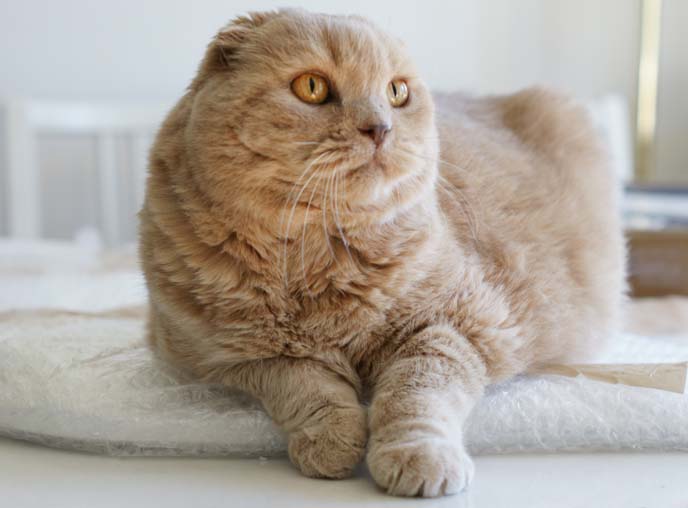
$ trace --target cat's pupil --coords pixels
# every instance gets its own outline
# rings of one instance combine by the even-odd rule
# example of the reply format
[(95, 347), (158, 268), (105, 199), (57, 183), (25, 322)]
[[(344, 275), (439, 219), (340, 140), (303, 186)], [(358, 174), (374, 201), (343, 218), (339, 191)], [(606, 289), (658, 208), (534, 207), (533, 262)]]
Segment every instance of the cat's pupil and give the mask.
[(392, 87), (393, 93), (396, 98), (397, 95), (397, 89), (395, 84), (393, 83), (392, 82)]
[(309, 79), (309, 85), (311, 94), (313, 94), (315, 89), (315, 81), (312, 77), (310, 78)]

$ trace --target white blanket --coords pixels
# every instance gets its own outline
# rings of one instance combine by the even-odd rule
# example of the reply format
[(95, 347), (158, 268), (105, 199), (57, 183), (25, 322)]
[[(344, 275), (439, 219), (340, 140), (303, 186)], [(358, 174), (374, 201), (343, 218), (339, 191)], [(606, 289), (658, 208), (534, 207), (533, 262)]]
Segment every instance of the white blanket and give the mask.
[[(167, 367), (156, 363), (142, 339), (145, 288), (130, 251), (101, 255), (96, 247), (51, 243), (23, 243), (0, 241), (0, 435), (40, 442), (46, 445), (113, 454), (198, 455), (272, 455), (284, 452), (285, 438), (253, 399), (218, 386), (201, 385), (181, 378)], [(490, 388), (467, 422), (465, 438), (470, 451), (477, 454), (524, 451), (688, 449), (688, 396), (659, 391), (552, 376), (522, 377)], [(598, 359), (604, 362), (671, 362), (688, 360), (688, 334), (645, 337), (626, 333), (614, 339), (611, 349)]]

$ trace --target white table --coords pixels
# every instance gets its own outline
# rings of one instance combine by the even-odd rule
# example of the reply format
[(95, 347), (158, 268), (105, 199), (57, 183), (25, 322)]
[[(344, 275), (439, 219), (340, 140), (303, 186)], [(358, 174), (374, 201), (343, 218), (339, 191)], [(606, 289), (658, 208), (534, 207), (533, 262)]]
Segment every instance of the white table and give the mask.
[(391, 498), (381, 493), (373, 484), (363, 466), (354, 478), (342, 481), (310, 480), (299, 475), (286, 459), (259, 460), (255, 459), (113, 458), (55, 450), (20, 442), (0, 439), (0, 506), (10, 508), (110, 507), (125, 508), (152, 507), (170, 508), (241, 507), (333, 507), (354, 506), (358, 508), (391, 506), (516, 508), (521, 507), (684, 508), (688, 507), (688, 454), (673, 453), (629, 454), (563, 454), (478, 457), (476, 478), (468, 494), (426, 501)]

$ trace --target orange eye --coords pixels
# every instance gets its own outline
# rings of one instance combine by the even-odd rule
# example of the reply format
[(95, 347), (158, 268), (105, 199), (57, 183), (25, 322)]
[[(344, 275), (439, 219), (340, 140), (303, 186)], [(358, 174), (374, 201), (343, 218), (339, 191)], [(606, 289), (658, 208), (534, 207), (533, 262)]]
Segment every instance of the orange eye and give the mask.
[(406, 104), (408, 100), (409, 96), (409, 89), (407, 83), (403, 80), (399, 79), (395, 79), (390, 82), (387, 88), (387, 92), (388, 98), (390, 102), (393, 107), (400, 107)]
[(326, 79), (316, 74), (310, 73), (304, 73), (293, 80), (291, 84), (291, 88), (294, 94), (302, 101), (311, 104), (321, 104), (328, 98), (329, 92), (329, 87)]

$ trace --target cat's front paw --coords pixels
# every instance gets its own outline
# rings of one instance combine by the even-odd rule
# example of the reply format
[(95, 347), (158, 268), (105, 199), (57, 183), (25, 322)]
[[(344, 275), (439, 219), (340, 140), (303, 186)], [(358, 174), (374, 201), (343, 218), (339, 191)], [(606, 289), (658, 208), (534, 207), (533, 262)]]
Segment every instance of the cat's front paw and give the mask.
[(320, 478), (343, 478), (351, 475), (352, 471), (364, 456), (367, 439), (367, 427), (365, 411), (361, 408), (340, 408), (332, 407), (321, 410), (323, 414), (303, 427), (289, 434), (288, 452), (291, 460), (301, 471), (305, 476)]
[(370, 472), (377, 484), (386, 489), (389, 494), (401, 496), (411, 496), (434, 497), (455, 494), (465, 489), (471, 481), (474, 473), (473, 461), (460, 443), (454, 443), (441, 437), (422, 437), (424, 438), (398, 439), (387, 442), (372, 442), (367, 457), (367, 461)]

